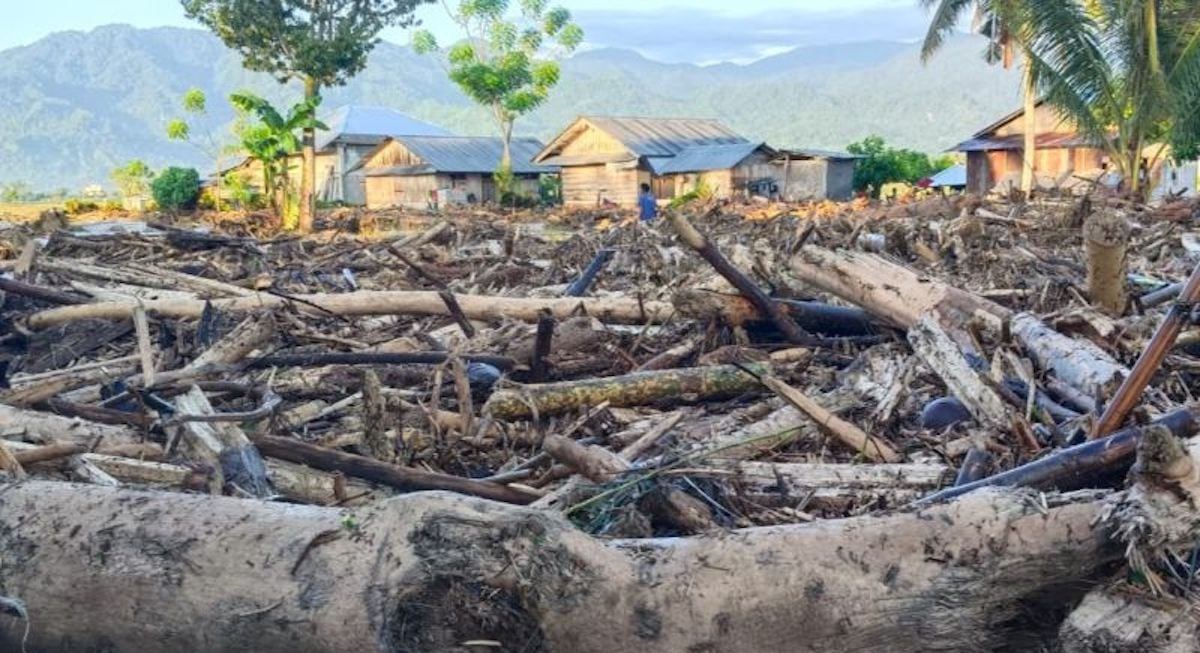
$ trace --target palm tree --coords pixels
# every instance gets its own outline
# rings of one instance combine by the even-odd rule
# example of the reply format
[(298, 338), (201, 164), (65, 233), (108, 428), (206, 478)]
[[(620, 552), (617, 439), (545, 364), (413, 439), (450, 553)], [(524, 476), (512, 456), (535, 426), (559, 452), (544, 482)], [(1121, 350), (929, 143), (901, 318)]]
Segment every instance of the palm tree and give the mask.
[(1146, 192), (1141, 172), (1148, 172), (1168, 150), (1175, 159), (1195, 158), (1200, 140), (1200, 4), (1192, 0), (1088, 0), (1084, 3), (1062, 2), (1058, 11), (1031, 12), (1028, 18), (1037, 34), (1031, 47), (1033, 65), (1047, 100), (1074, 119), (1083, 131), (1106, 148), (1135, 195)]
[(972, 11), (972, 31), (988, 37), (988, 44), (983, 56), (989, 64), (1001, 63), (1006, 70), (1012, 67), (1015, 51), (1021, 50), (1024, 65), (1022, 91), (1024, 122), (1023, 159), (1021, 181), (1021, 190), (1027, 194), (1033, 190), (1037, 128), (1036, 114), (1037, 102), (1037, 81), (1028, 51), (1028, 46), (1033, 34), (1024, 20), (1026, 0), (920, 0), (921, 7), (934, 10), (930, 25), (922, 46), (921, 55), (923, 61), (928, 61), (942, 45), (946, 37), (955, 31), (968, 11)]

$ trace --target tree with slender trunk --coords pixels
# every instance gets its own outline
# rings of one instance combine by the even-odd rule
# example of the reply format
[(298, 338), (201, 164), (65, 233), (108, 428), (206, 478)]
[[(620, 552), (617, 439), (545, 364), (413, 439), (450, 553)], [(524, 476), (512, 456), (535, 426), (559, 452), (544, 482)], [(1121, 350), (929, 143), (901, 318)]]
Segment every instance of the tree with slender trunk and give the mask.
[(1038, 80), (1047, 100), (1076, 122), (1084, 133), (1107, 151), (1132, 194), (1139, 197), (1149, 191), (1149, 172), (1167, 154), (1177, 160), (1195, 158), (1200, 140), (1200, 4), (1192, 0), (1094, 0), (1083, 5), (1066, 1), (1058, 11), (1050, 7), (1028, 13), (1036, 38), (1031, 50)]
[[(495, 176), (501, 197), (512, 191), (511, 142), (515, 120), (541, 105), (559, 80), (560, 70), (556, 58), (571, 53), (583, 42), (583, 32), (564, 7), (547, 7), (547, 0), (520, 0), (519, 16), (509, 17), (509, 0), (462, 0), (457, 9), (446, 8), (451, 17), (463, 30), (466, 39), (447, 51), (448, 75), (472, 100), (489, 109), (503, 141), (502, 159)], [(413, 49), (420, 53), (435, 53), (440, 49), (432, 33), (422, 29), (413, 36)]]
[(287, 158), (301, 149), (301, 142), (296, 133), (311, 129), (327, 129), (326, 125), (316, 119), (316, 109), (319, 104), (319, 98), (306, 99), (295, 105), (284, 115), (263, 98), (248, 92), (239, 92), (230, 95), (230, 103), (244, 116), (254, 118), (254, 122), (241, 124), (238, 131), (244, 153), (262, 165), (264, 192), (268, 195), (272, 208), (279, 214), (285, 216), (292, 214), (286, 200), (290, 195), (289, 181), (287, 173)]
[[(408, 26), (413, 22), (412, 11), (425, 0), (181, 0), (187, 15), (208, 27), (228, 46), (241, 53), (246, 69), (271, 73), (282, 83), (297, 81), (303, 83), (305, 102), (316, 102), (322, 87), (342, 85), (365, 67), (368, 55), (379, 41), (378, 33), (390, 25)], [(298, 227), (301, 232), (311, 232), (315, 206), (315, 128), (309, 127), (303, 130), (302, 145), (303, 159)]]
[(940, 48), (947, 36), (954, 32), (968, 11), (973, 11), (972, 27), (974, 31), (988, 37), (988, 44), (983, 57), (989, 64), (1001, 63), (1006, 70), (1012, 67), (1016, 52), (1022, 53), (1023, 136), (1021, 190), (1028, 195), (1033, 189), (1035, 182), (1037, 119), (1037, 78), (1027, 49), (1032, 36), (1029, 25), (1022, 21), (1024, 0), (920, 0), (922, 7), (935, 9), (921, 51), (922, 59), (926, 61)]

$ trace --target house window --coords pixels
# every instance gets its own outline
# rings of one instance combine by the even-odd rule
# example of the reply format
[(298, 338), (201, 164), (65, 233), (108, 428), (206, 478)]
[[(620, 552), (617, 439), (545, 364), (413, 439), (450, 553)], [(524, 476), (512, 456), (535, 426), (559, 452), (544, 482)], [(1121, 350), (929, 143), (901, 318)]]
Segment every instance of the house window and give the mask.
[(463, 174), (452, 174), (451, 176), (452, 188), (458, 189), (459, 188), (464, 188), (466, 185), (467, 175)]

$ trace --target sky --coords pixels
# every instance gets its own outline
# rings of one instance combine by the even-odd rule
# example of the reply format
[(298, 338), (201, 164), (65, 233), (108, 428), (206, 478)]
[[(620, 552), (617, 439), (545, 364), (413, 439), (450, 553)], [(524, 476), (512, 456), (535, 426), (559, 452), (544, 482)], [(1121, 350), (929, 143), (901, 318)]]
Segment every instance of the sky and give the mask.
[[(914, 0), (689, 0), (650, 2), (644, 0), (557, 0), (571, 10), (586, 33), (586, 48), (617, 47), (635, 50), (650, 58), (667, 62), (712, 63), (723, 61), (747, 62), (799, 46), (870, 40), (914, 40), (922, 34), (928, 17)], [(85, 30), (109, 23), (127, 23), (138, 27), (197, 26), (186, 18), (178, 0), (53, 0), (38, 2), (23, 0), (0, 0), (6, 20), (0, 30), (0, 50), (31, 43), (54, 31)], [(418, 9), (416, 16), (444, 42), (454, 40), (457, 35), (441, 4), (428, 4)], [(408, 44), (410, 31), (392, 28), (382, 35), (387, 41)]]

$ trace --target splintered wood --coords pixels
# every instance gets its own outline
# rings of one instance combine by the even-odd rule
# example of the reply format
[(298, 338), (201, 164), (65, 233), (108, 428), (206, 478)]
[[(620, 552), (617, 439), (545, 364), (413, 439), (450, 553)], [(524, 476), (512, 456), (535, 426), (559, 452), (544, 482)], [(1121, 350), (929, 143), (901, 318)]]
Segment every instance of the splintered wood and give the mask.
[[(1097, 192), (1087, 199), (1051, 193), (1023, 204), (963, 197), (803, 205), (722, 203), (674, 207), (657, 223), (644, 223), (619, 210), (494, 212), (481, 208), (436, 214), (328, 212), (325, 229), (310, 238), (264, 233), (261, 215), (211, 225), (154, 223), (136, 234), (59, 230), (40, 240), (18, 228), (0, 231), (14, 259), (0, 262), (0, 317), (8, 326), (0, 347), (0, 548), (26, 513), (75, 528), (86, 541), (132, 557), (132, 531), (151, 539), (183, 595), (194, 575), (216, 585), (189, 606), (272, 620), (279, 629), (206, 629), (216, 615), (180, 614), (168, 650), (215, 649), (228, 642), (260, 649), (328, 650), (328, 642), (364, 650), (558, 650), (568, 640), (579, 650), (982, 650), (1061, 640), (1064, 651), (1140, 641), (1138, 627), (1165, 623), (1160, 601), (1189, 599), (1200, 520), (1189, 502), (1198, 470), (1181, 442), (1199, 429), (1197, 338), (1180, 337), (1200, 288), (1191, 223), (1200, 205), (1187, 199), (1154, 208)], [(68, 608), (37, 574), (56, 568), (85, 583), (88, 601), (117, 586), (57, 549), (56, 533), (22, 527), (30, 560), (0, 567), (0, 585), (30, 606), (37, 650), (60, 650), (51, 641), (107, 649), (137, 640), (137, 611), (114, 604), (104, 619), (76, 627), (53, 620)], [(626, 618), (607, 641), (567, 636), (601, 625), (547, 600), (577, 594), (584, 581)], [(637, 580), (641, 574), (702, 592), (688, 615), (663, 607), (676, 590)], [(946, 617), (944, 641), (928, 648), (910, 629), (932, 612)], [(333, 615), (314, 615), (298, 585), (328, 581)], [(1002, 573), (994, 578), (963, 578), (960, 555), (969, 546)], [(914, 604), (902, 616), (874, 609), (885, 589)], [(1049, 608), (1040, 620), (1016, 607), (1033, 592), (1045, 592)], [(1105, 579), (1125, 551), (1136, 569), (1117, 589)], [(951, 583), (962, 600), (930, 611), (924, 602)], [(765, 597), (752, 609), (736, 601), (726, 625), (723, 600), (730, 592)], [(134, 583), (129, 600), (184, 604)], [(823, 602), (821, 610), (775, 609), (798, 595)], [(738, 542), (685, 537), (753, 527)], [(0, 648), (18, 650), (15, 626), (0, 619)], [(379, 632), (360, 633), (367, 614), (383, 616)], [(763, 560), (799, 560), (801, 567), (771, 570)], [(221, 523), (214, 538), (182, 541)], [(401, 607), (370, 597), (396, 591)]]

